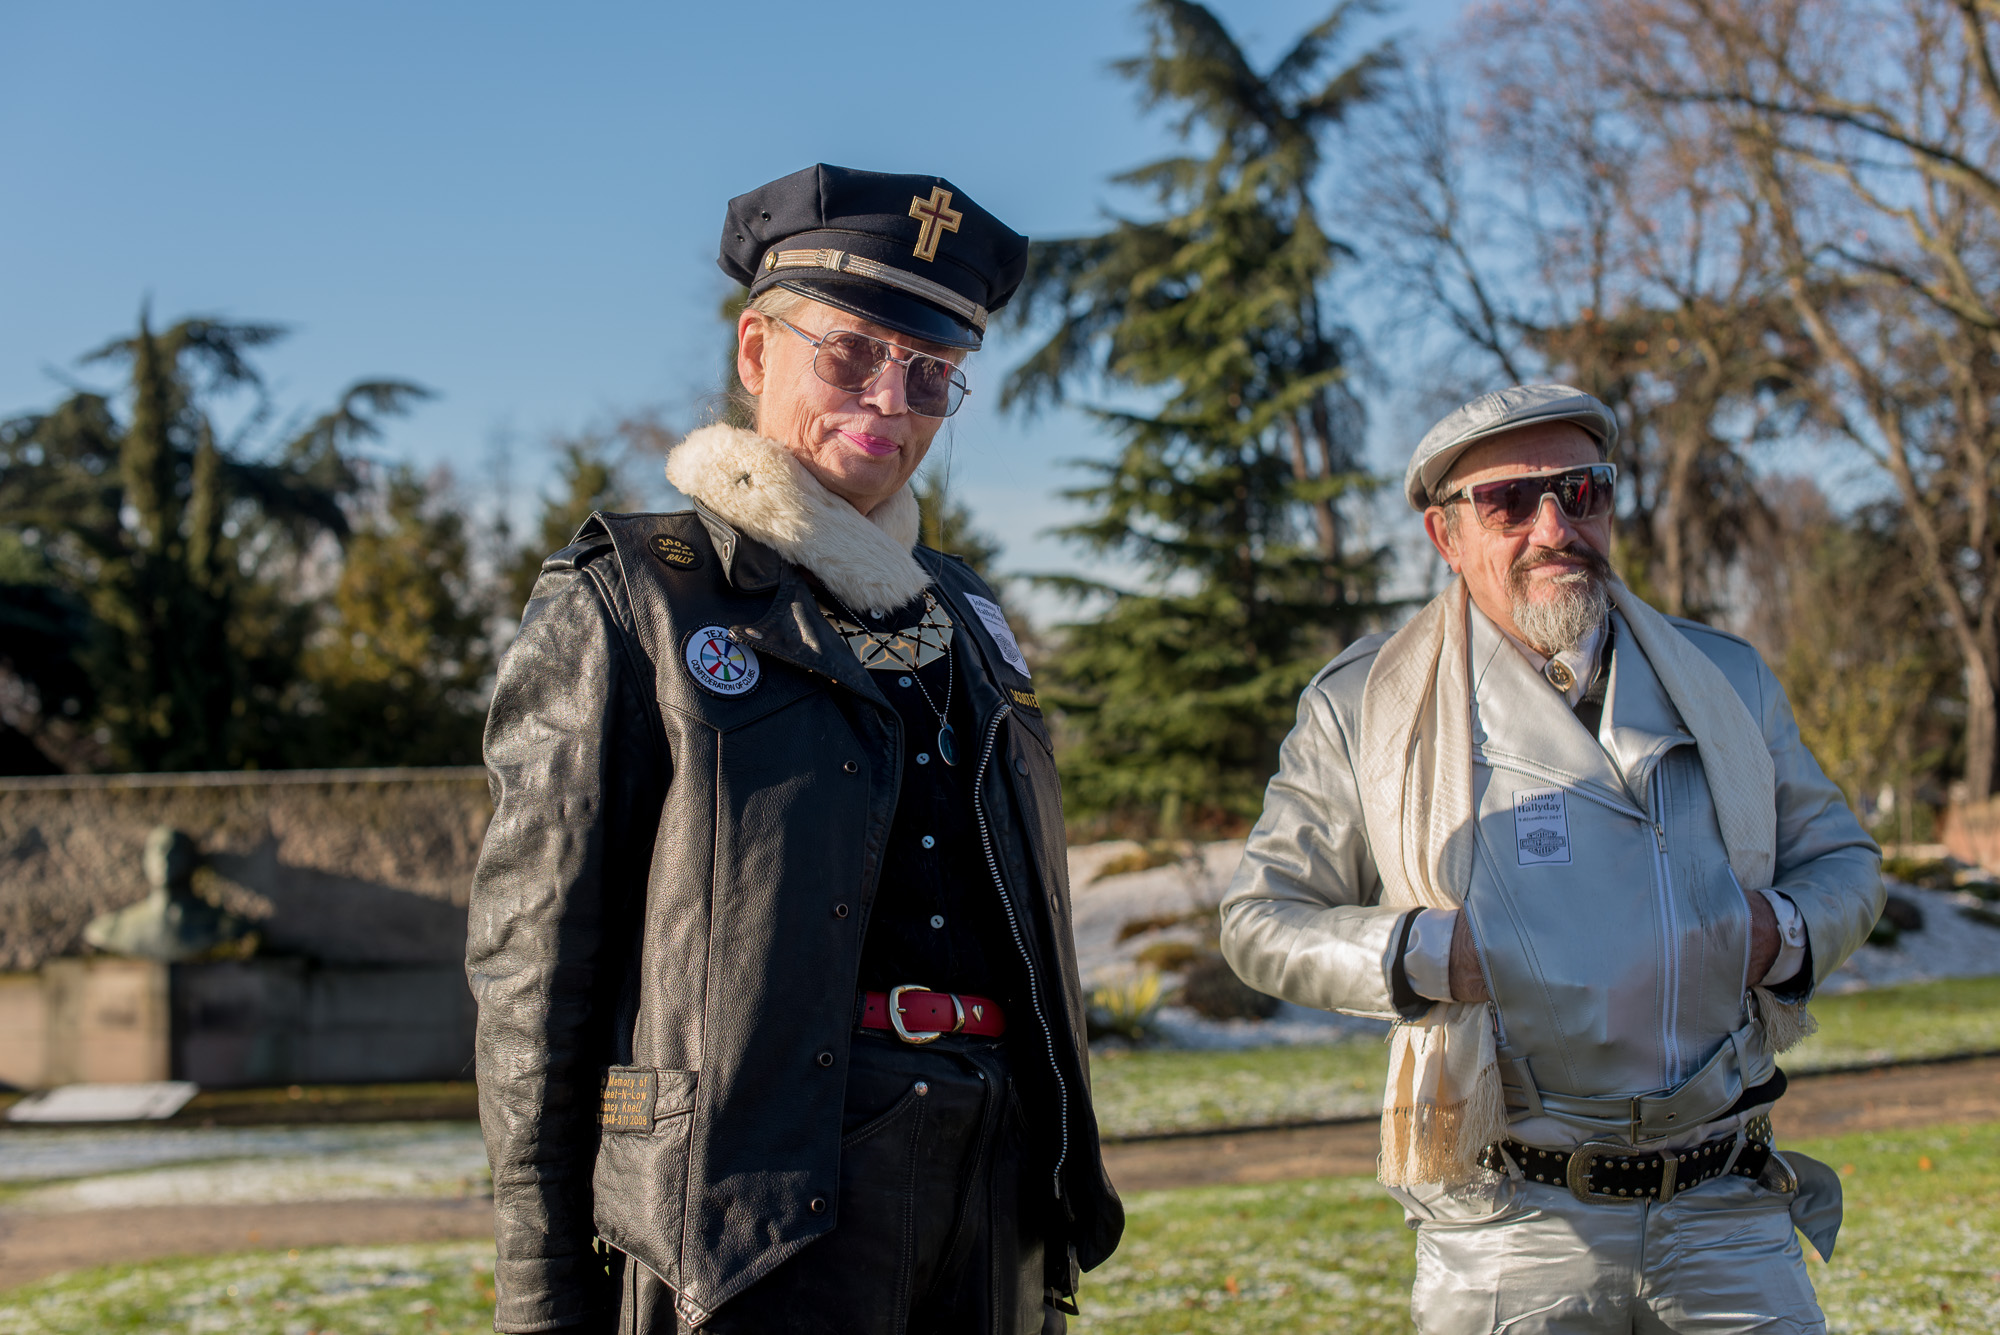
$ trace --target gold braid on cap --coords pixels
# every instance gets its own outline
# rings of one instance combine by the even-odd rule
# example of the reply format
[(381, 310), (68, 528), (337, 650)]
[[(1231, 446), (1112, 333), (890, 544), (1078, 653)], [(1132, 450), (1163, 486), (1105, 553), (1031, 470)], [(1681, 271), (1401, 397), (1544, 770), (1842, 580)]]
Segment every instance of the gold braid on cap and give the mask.
[(838, 249), (800, 249), (767, 252), (763, 267), (766, 273), (789, 269), (815, 269), (850, 274), (899, 289), (933, 303), (961, 317), (983, 336), (989, 315), (985, 307), (936, 282), (872, 260)]

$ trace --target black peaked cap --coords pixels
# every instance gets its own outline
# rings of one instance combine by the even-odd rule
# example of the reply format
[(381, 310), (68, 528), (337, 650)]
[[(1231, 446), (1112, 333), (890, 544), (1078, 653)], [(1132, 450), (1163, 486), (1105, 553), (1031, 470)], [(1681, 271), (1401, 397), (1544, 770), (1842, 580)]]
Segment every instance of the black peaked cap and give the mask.
[(723, 271), (756, 294), (779, 285), (916, 338), (963, 349), (980, 347), (988, 313), (1006, 305), (1024, 276), (1028, 242), (939, 176), (874, 173), (819, 163), (730, 200), (718, 262)]

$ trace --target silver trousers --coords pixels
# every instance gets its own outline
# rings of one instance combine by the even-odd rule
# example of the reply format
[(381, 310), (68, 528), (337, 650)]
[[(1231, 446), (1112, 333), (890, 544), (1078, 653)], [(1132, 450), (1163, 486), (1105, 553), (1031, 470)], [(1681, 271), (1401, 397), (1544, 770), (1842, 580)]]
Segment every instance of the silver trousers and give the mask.
[(1809, 1280), (1790, 1209), (1794, 1193), (1780, 1193), (1743, 1177), (1722, 1176), (1667, 1202), (1584, 1203), (1563, 1187), (1505, 1177), (1494, 1188), (1393, 1190), (1418, 1238), (1412, 1313), (1421, 1335), (1748, 1335), (1822, 1335), (1827, 1327)]

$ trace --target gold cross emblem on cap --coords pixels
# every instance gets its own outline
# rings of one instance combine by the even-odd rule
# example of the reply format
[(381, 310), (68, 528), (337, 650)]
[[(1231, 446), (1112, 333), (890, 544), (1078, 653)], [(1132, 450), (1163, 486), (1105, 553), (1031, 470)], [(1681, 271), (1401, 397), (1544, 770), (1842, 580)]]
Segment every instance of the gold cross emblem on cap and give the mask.
[(929, 199), (913, 196), (908, 214), (921, 222), (919, 237), (913, 253), (928, 262), (933, 261), (943, 232), (958, 232), (963, 214), (950, 208), (953, 194), (941, 187), (933, 186)]

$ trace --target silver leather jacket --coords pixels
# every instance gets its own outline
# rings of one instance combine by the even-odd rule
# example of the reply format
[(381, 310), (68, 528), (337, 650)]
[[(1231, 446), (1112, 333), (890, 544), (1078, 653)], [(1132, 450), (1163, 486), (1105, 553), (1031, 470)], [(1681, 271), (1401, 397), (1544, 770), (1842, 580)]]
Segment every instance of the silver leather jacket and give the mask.
[[(1514, 1135), (1533, 1144), (1684, 1141), (1724, 1115), (1740, 1115), (1743, 1092), (1766, 1085), (1776, 1068), (1748, 994), (1749, 907), (1731, 872), (1696, 747), (1622, 619), (1613, 614), (1613, 660), (1602, 725), (1596, 738), (1496, 626), (1475, 609), (1471, 617), (1476, 857), (1465, 906), (1492, 998)], [(1223, 905), (1223, 952), (1250, 985), (1306, 1006), (1393, 1019), (1415, 1018), (1432, 1004), (1397, 986), (1405, 910), (1379, 907), (1380, 881), (1365, 833), (1353, 762), (1364, 683), (1384, 636), (1360, 641), (1322, 670), (1306, 691), (1242, 863)], [(1753, 647), (1739, 638), (1678, 618), (1674, 623), (1722, 670), (1761, 725), (1776, 771), (1777, 851), (1774, 887), (1796, 905), (1807, 929), (1806, 965), (1778, 993), (1786, 1001), (1802, 999), (1865, 940), (1883, 905), (1879, 852), (1803, 744), (1783, 690)]]

